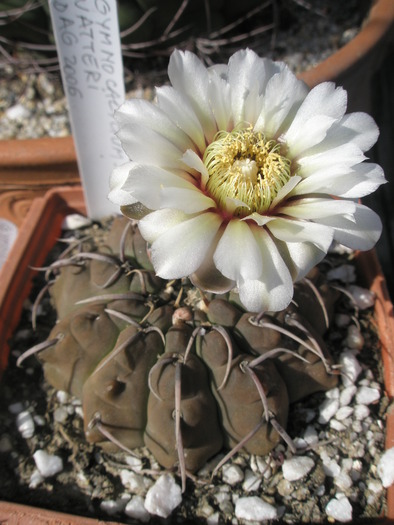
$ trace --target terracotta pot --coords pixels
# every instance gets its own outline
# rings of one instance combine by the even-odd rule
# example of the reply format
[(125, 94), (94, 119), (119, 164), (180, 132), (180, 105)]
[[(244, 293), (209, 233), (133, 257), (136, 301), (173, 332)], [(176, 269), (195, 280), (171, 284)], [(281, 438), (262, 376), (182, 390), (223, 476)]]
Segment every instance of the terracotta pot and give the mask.
[(33, 199), (43, 195), (51, 188), (55, 186), (72, 185), (80, 184), (79, 176), (73, 138), (69, 136), (60, 138), (51, 138), (47, 137), (38, 139), (10, 140), (0, 141), (0, 217), (7, 219), (17, 225), (21, 224), (28, 211)]
[[(31, 280), (36, 272), (30, 267), (41, 265), (59, 235), (63, 219), (67, 214), (75, 212), (84, 213), (85, 207), (81, 187), (62, 187), (49, 191), (45, 196), (34, 201), (20, 229), (18, 240), (0, 273), (0, 370), (5, 371), (8, 359), (8, 347), (7, 342), (18, 325), (24, 301), (28, 296), (31, 289)], [(375, 292), (377, 296), (375, 311), (375, 321), (382, 345), (382, 355), (385, 371), (385, 385), (387, 393), (391, 400), (394, 398), (394, 330), (393, 307), (389, 299), (384, 278), (374, 251), (358, 254), (357, 261), (359, 272), (364, 278), (363, 284)], [(46, 522), (61, 525), (91, 525), (103, 523), (95, 520), (67, 515), (6, 502), (0, 502), (0, 523), (28, 525)], [(394, 406), (387, 415), (387, 425), (386, 448), (394, 447)], [(386, 521), (379, 520), (375, 523), (390, 523), (394, 518), (394, 485), (388, 489), (388, 508)]]

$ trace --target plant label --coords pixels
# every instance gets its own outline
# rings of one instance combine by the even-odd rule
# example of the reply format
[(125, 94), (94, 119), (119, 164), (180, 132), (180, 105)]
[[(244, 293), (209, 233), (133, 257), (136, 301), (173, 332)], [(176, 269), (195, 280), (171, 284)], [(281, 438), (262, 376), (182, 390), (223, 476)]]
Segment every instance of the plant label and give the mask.
[(116, 0), (50, 0), (49, 3), (54, 33), (58, 52), (63, 84), (68, 101), (72, 132), (74, 139), (81, 178), (89, 217), (99, 219), (106, 215), (119, 212), (118, 208), (108, 200), (109, 186), (109, 177), (113, 168), (127, 161), (116, 134), (116, 124), (114, 120), (114, 112), (124, 101), (125, 93)]

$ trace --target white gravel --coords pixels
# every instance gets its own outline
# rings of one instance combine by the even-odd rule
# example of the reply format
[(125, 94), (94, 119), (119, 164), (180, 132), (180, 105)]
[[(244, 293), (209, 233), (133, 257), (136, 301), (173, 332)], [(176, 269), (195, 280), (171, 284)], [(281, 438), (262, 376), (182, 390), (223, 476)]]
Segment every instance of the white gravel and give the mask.
[(315, 464), (313, 459), (307, 456), (296, 456), (284, 461), (282, 468), (284, 478), (289, 481), (295, 481), (300, 479), (304, 477), (311, 471)]
[(328, 516), (340, 522), (348, 522), (352, 520), (352, 507), (347, 497), (343, 496), (344, 497), (335, 498), (330, 500), (326, 507), (326, 512)]
[(151, 514), (157, 515), (163, 518), (167, 518), (178, 505), (182, 502), (181, 487), (176, 482), (173, 476), (169, 474), (162, 474), (148, 491), (146, 496), (144, 505), (146, 510)]
[(392, 448), (386, 450), (383, 454), (381, 458), (377, 467), (378, 474), (381, 480), (384, 487), (387, 488), (393, 484), (394, 484), (394, 447), (390, 447)]
[(250, 497), (242, 497), (237, 500), (235, 507), (235, 514), (238, 519), (251, 520), (261, 521), (272, 520), (277, 519), (278, 516), (277, 509), (257, 496), (252, 496)]
[(49, 454), (43, 450), (37, 450), (33, 455), (33, 457), (39, 472), (44, 478), (53, 476), (57, 474), (63, 470), (63, 460), (58, 456)]

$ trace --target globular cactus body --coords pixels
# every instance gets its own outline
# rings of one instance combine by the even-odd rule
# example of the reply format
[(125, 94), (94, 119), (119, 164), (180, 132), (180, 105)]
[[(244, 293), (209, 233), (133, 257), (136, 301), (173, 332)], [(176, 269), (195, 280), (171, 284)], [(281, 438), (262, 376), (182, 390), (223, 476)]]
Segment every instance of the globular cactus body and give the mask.
[(338, 379), (331, 371), (332, 360), (323, 340), (323, 335), (329, 325), (336, 296), (324, 283), (319, 272), (314, 271), (306, 282), (296, 286), (295, 301), (284, 312), (257, 314), (246, 312), (227, 296), (208, 296), (204, 304), (196, 289), (185, 281), (167, 282), (155, 276), (149, 260), (149, 251), (136, 226), (116, 217), (105, 240), (88, 252), (81, 242), (73, 252), (52, 265), (47, 273), (55, 276), (50, 292), (59, 319), (45, 344), (39, 345), (38, 357), (42, 361), (46, 378), (56, 388), (66, 391), (82, 399), (86, 438), (108, 449), (134, 449), (145, 445), (165, 468), (179, 467), (182, 474), (198, 471), (206, 461), (224, 447), (236, 451), (241, 448), (253, 454), (265, 455), (284, 437), (290, 403), (316, 391), (332, 388)]

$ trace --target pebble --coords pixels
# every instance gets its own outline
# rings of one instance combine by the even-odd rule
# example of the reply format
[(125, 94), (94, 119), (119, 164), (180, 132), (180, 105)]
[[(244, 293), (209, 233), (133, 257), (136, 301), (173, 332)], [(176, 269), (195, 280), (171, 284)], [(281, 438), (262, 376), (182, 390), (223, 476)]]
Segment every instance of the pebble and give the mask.
[(31, 475), (29, 484), (29, 488), (33, 489), (38, 487), (44, 480), (44, 478), (41, 474), (38, 469), (34, 469)]
[(354, 417), (358, 420), (360, 421), (363, 420), (369, 416), (370, 412), (369, 408), (365, 405), (359, 404), (354, 406)]
[(361, 333), (358, 327), (354, 325), (350, 325), (352, 326), (349, 326), (347, 332), (347, 336), (345, 340), (345, 344), (350, 348), (353, 349), (361, 350), (363, 348), (364, 342), (364, 338)]
[(149, 512), (145, 509), (144, 502), (144, 497), (137, 495), (130, 499), (130, 500), (126, 505), (125, 510), (124, 508), (124, 513), (128, 516), (144, 523), (148, 522), (150, 520), (150, 516)]
[(62, 225), (62, 229), (73, 230), (90, 226), (92, 223), (91, 219), (79, 214), (69, 214), (71, 215), (67, 215), (63, 221)]
[(120, 513), (120, 512), (124, 511), (126, 505), (129, 500), (129, 496), (125, 495), (115, 500), (103, 500), (100, 504), (100, 509), (107, 513), (109, 516), (113, 516)]
[(394, 446), (385, 451), (382, 455), (377, 467), (377, 472), (382, 482), (383, 487), (387, 488), (394, 484)]
[(361, 386), (358, 390), (356, 396), (356, 400), (359, 404), (364, 405), (368, 405), (377, 402), (380, 398), (380, 392), (378, 389), (365, 386)]
[(33, 455), (34, 460), (38, 469), (40, 473), (44, 478), (53, 476), (62, 471), (63, 469), (63, 460), (58, 456), (49, 454), (43, 450), (37, 450)]
[(349, 417), (353, 412), (353, 408), (349, 406), (344, 406), (339, 408), (335, 415), (335, 418), (339, 421), (341, 421)]
[(21, 411), (17, 416), (16, 422), (18, 430), (21, 434), (23, 438), (27, 439), (31, 438), (34, 434), (35, 428), (34, 420), (32, 416), (29, 411)]
[(357, 387), (355, 385), (351, 385), (349, 386), (344, 388), (340, 394), (340, 399), (339, 397), (340, 405), (342, 406), (346, 406), (350, 404), (354, 396), (357, 391)]
[(295, 481), (302, 478), (308, 474), (315, 464), (313, 459), (308, 456), (296, 456), (291, 458), (284, 461), (282, 466), (283, 476), (286, 480), (291, 481)]
[(151, 514), (157, 515), (163, 518), (167, 518), (172, 512), (182, 501), (181, 488), (175, 481), (174, 477), (169, 474), (162, 474), (148, 491), (146, 496), (144, 505), (146, 510)]
[(57, 407), (54, 412), (54, 420), (60, 423), (64, 423), (67, 419), (69, 414), (67, 409), (64, 407)]
[(237, 465), (234, 465), (228, 464), (223, 467), (222, 472), (222, 480), (232, 486), (243, 481), (244, 477), (244, 474), (242, 469)]
[(340, 522), (348, 522), (352, 520), (352, 507), (347, 497), (343, 496), (338, 498), (331, 499), (327, 505), (325, 509), (328, 516)]
[(351, 478), (347, 473), (342, 470), (338, 475), (334, 477), (334, 482), (337, 487), (341, 490), (344, 491), (352, 487), (353, 483), (353, 482)]
[(256, 475), (252, 470), (248, 469), (245, 472), (244, 483), (243, 481), (242, 487), (245, 492), (255, 491), (259, 489), (260, 486), (262, 481), (261, 478)]
[(122, 469), (119, 473), (121, 480), (123, 484), (130, 492), (140, 494), (144, 494), (146, 491), (152, 484), (151, 480), (142, 476), (142, 475), (126, 469)]
[(345, 387), (349, 386), (355, 383), (358, 377), (362, 371), (362, 367), (356, 357), (353, 350), (346, 350), (340, 354), (339, 360), (340, 368), (342, 375), (342, 382)]
[(369, 290), (356, 285), (349, 285), (348, 290), (352, 296), (359, 309), (362, 310), (369, 308), (373, 306), (375, 302), (375, 294)]
[(324, 400), (322, 404), (319, 407), (319, 416), (318, 421), (321, 425), (329, 422), (331, 418), (335, 415), (338, 410), (339, 406), (339, 399), (333, 399), (327, 398), (329, 399)]
[(248, 497), (240, 497), (237, 501), (235, 507), (235, 516), (239, 519), (250, 520), (263, 521), (270, 520), (274, 520), (278, 518), (278, 514), (277, 509), (257, 496), (252, 496)]
[(16, 403), (11, 403), (8, 407), (8, 409), (11, 414), (16, 414), (14, 415), (21, 413), (26, 407), (25, 403), (19, 402), (14, 402)]

